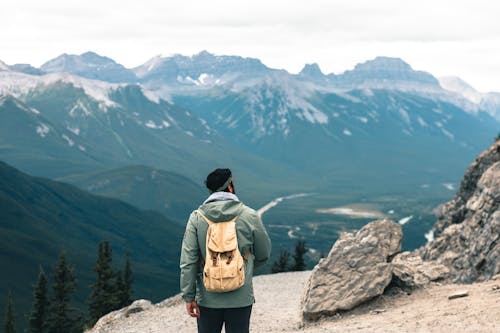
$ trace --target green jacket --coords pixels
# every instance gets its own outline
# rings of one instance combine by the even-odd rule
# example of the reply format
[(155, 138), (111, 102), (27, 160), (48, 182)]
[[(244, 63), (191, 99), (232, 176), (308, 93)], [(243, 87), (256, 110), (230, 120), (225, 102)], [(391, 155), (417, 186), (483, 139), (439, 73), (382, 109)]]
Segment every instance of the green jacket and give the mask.
[(216, 222), (228, 221), (239, 215), (236, 223), (237, 239), (240, 252), (243, 256), (248, 249), (251, 253), (245, 265), (245, 284), (239, 289), (224, 293), (215, 293), (207, 292), (204, 287), (202, 274), (203, 268), (199, 257), (206, 258), (206, 249), (205, 244), (208, 225), (196, 211), (191, 214), (188, 221), (182, 245), (180, 264), (181, 273), (180, 280), (180, 285), (183, 298), (186, 302), (196, 300), (200, 306), (215, 308), (235, 308), (248, 306), (254, 303), (252, 279), (254, 268), (266, 262), (270, 255), (271, 243), (268, 235), (257, 212), (238, 201), (232, 200), (214, 201), (203, 204), (198, 209), (210, 220)]

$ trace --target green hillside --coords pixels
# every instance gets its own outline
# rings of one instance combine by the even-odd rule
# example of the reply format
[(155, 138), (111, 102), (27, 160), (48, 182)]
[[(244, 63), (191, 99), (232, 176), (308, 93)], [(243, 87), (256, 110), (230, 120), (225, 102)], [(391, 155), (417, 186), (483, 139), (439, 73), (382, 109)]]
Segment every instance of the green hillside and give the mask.
[(162, 213), (168, 217), (182, 222), (186, 220), (190, 212), (198, 206), (204, 200), (208, 193), (202, 186), (179, 174), (145, 166), (131, 166), (98, 173), (86, 174), (62, 178), (60, 180), (77, 186), (93, 194), (119, 199), (144, 209), (151, 209)]
[(132, 165), (145, 165), (181, 174), (201, 184), (207, 173), (218, 167), (229, 167), (237, 171), (238, 183), (250, 193), (260, 192), (258, 196), (242, 194), (257, 204), (262, 204), (280, 194), (294, 191), (305, 183), (301, 171), (296, 169), (293, 165), (271, 160), (242, 149), (231, 139), (224, 138), (188, 110), (162, 101), (156, 103), (146, 98), (138, 86), (127, 86), (111, 92), (112, 106), (103, 106), (79, 88), (60, 82), (33, 91), (22, 100), (9, 96), (0, 98), (0, 159), (27, 173), (38, 176), (53, 178), (103, 172)]
[(140, 210), (122, 201), (92, 195), (73, 186), (41, 178), (31, 177), (0, 161), (0, 236), (2, 240), (0, 244), (0, 269), (3, 273), (0, 279), (0, 295), (7, 295), (9, 289), (13, 290), (19, 324), (24, 322), (22, 316), (28, 312), (31, 304), (32, 284), (36, 281), (40, 265), (49, 275), (61, 249), (65, 249), (69, 260), (75, 265), (77, 280), (76, 302), (80, 308), (86, 308), (85, 302), (90, 291), (89, 287), (95, 278), (92, 270), (95, 263), (98, 243), (102, 240), (108, 240), (113, 248), (113, 258), (116, 269), (122, 269), (126, 251), (130, 253), (135, 277), (134, 289), (136, 298), (146, 298), (158, 301), (178, 291), (178, 260), (183, 227), (167, 219), (156, 212)]

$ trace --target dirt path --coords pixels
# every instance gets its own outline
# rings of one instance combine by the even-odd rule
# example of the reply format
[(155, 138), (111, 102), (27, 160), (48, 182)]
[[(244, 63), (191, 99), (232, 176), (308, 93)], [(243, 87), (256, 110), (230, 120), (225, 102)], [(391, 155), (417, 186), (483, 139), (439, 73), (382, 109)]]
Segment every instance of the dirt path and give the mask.
[[(450, 333), (500, 333), (500, 278), (488, 282), (469, 285), (458, 285), (432, 286), (414, 292), (410, 295), (400, 294), (393, 296), (383, 296), (353, 311), (337, 317), (325, 319), (312, 325), (301, 326), (299, 305), (304, 284), (310, 272), (298, 272), (259, 276), (254, 278), (256, 302), (253, 309), (251, 324), (251, 332), (300, 332), (315, 333), (319, 332), (400, 333), (435, 333), (439, 332)], [(196, 321), (186, 315), (182, 301), (173, 306), (163, 307), (157, 306), (150, 310), (133, 314), (127, 318), (123, 318), (95, 332), (104, 333), (163, 333), (196, 332)], [(470, 296), (451, 300), (447, 299), (449, 295), (460, 290), (467, 290)]]

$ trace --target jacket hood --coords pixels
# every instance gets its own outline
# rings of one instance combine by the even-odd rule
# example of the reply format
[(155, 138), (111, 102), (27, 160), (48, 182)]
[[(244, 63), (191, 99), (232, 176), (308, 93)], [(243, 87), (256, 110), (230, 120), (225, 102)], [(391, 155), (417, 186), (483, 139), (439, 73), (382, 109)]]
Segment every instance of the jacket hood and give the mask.
[(229, 221), (242, 212), (244, 206), (241, 202), (232, 200), (226, 200), (222, 201), (213, 201), (202, 205), (197, 209), (210, 220), (214, 222), (224, 222)]

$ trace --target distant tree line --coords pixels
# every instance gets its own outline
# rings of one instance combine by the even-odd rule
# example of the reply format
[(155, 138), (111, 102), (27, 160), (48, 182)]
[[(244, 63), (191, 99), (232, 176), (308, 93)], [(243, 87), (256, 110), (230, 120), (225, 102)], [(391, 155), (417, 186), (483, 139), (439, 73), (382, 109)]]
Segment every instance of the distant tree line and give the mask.
[[(112, 251), (108, 241), (103, 241), (99, 243), (96, 263), (93, 270), (96, 274), (96, 281), (91, 287), (91, 292), (88, 299), (88, 313), (86, 318), (81, 312), (71, 306), (71, 299), (76, 286), (76, 278), (73, 266), (68, 262), (64, 251), (61, 252), (52, 273), (51, 286), (52, 291), (49, 295), (48, 280), (41, 266), (37, 282), (34, 286), (32, 308), (28, 318), (28, 333), (71, 333), (82, 332), (84, 327), (92, 327), (100, 317), (112, 311), (125, 307), (132, 303), (133, 288), (132, 290), (133, 278), (131, 264), (129, 255), (127, 253), (124, 270), (114, 271), (112, 267)], [(4, 326), (4, 333), (16, 333), (15, 325), (14, 305), (12, 292), (9, 292), (5, 311)]]
[(279, 259), (273, 263), (271, 268), (271, 272), (274, 273), (293, 271), (302, 271), (306, 269), (306, 265), (304, 257), (308, 250), (305, 240), (300, 240), (295, 244), (295, 248), (293, 256), (293, 262), (291, 262), (291, 256), (290, 252), (286, 249), (281, 249)]

